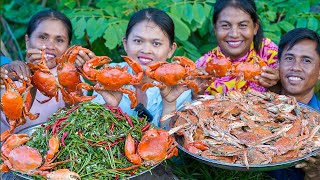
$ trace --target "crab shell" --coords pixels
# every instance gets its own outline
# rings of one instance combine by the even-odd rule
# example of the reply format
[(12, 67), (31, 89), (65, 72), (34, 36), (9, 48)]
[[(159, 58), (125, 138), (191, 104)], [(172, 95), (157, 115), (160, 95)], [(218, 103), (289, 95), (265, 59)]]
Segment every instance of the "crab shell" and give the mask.
[(170, 137), (167, 131), (159, 129), (149, 129), (142, 138), (138, 146), (138, 153), (142, 159), (156, 163), (166, 158), (167, 154), (167, 150), (171, 148), (170, 147), (174, 141), (173, 137)]
[(78, 174), (67, 169), (59, 169), (57, 170), (52, 172), (46, 175), (47, 180), (79, 180), (81, 179), (79, 175)]
[(6, 92), (5, 92), (1, 99), (1, 102), (4, 114), (11, 120), (16, 120), (21, 118), (22, 117), (23, 107), (23, 99), (19, 92), (8, 91)]
[(230, 73), (232, 69), (232, 64), (230, 60), (226, 58), (212, 58), (214, 59), (210, 59), (206, 66), (206, 72), (214, 76), (218, 77), (222, 77), (228, 75), (228, 73)]
[(11, 163), (14, 170), (17, 170), (24, 173), (34, 170), (41, 166), (42, 162), (42, 157), (38, 150), (25, 145), (22, 145), (10, 151), (8, 158)]
[(249, 80), (258, 75), (261, 73), (261, 67), (257, 64), (255, 64), (247, 62), (242, 62), (238, 64), (235, 69), (235, 73), (238, 74), (243, 74), (243, 78), (246, 80)]
[(52, 74), (40, 71), (35, 71), (33, 75), (32, 76), (32, 82), (35, 87), (43, 94), (48, 97), (54, 97), (57, 95), (58, 91), (58, 86), (56, 85), (57, 83), (55, 78)]
[(150, 73), (151, 78), (164, 83), (165, 85), (170, 86), (176, 85), (180, 81), (187, 76), (187, 72), (185, 68), (179, 64), (175, 63), (167, 63), (169, 64), (164, 64), (162, 65), (153, 72)]

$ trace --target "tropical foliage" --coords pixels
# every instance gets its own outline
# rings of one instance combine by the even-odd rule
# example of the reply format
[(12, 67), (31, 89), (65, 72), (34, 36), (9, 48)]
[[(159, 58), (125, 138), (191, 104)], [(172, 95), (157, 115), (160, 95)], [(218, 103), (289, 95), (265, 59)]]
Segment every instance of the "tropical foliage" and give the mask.
[[(212, 17), (212, 10), (215, 0), (161, 0), (157, 1), (145, 0), (55, 0), (4, 0), (1, 9), (2, 18), (8, 22), (8, 26), (11, 30), (13, 36), (17, 39), (17, 43), (21, 49), (25, 49), (24, 40), (24, 36), (27, 24), (32, 14), (44, 9), (51, 8), (59, 10), (66, 14), (71, 19), (73, 26), (73, 44), (80, 44), (92, 50), (98, 55), (107, 55), (116, 61), (122, 61), (120, 55), (125, 54), (122, 45), (121, 40), (125, 33), (129, 17), (135, 12), (140, 9), (148, 7), (155, 7), (164, 10), (171, 16), (175, 23), (176, 36), (176, 40), (178, 44), (177, 55), (184, 55), (194, 60), (198, 59), (201, 55), (211, 49), (217, 44), (213, 33), (211, 21)], [(256, 0), (259, 14), (264, 28), (265, 36), (271, 38), (274, 42), (278, 43), (281, 35), (296, 27), (307, 27), (320, 33), (320, 25), (319, 2), (316, 0), (303, 1), (299, 0)], [(10, 39), (10, 34), (7, 30), (7, 26), (1, 26), (2, 40), (5, 42)], [(18, 57), (15, 53), (10, 55), (14, 57)], [(23, 55), (22, 50), (19, 53)]]

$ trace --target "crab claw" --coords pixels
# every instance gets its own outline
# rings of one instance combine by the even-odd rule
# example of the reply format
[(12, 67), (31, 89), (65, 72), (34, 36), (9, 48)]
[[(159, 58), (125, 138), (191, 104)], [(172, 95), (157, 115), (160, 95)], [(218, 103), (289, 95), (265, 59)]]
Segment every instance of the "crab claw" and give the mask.
[(131, 135), (130, 133), (129, 133), (126, 139), (125, 144), (125, 155), (128, 159), (131, 162), (135, 164), (140, 165), (142, 162), (142, 160), (138, 154), (137, 154), (134, 140)]
[(57, 170), (52, 172), (46, 175), (47, 180), (79, 180), (81, 179), (79, 175), (78, 174), (67, 169), (59, 169)]

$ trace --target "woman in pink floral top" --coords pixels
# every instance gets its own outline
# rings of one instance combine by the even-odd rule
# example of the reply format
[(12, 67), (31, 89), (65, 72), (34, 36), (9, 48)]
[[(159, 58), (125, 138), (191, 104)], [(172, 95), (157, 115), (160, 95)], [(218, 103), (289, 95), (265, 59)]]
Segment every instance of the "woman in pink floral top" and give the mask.
[(256, 10), (256, 6), (253, 0), (217, 0), (214, 9), (213, 22), (215, 34), (218, 42), (218, 46), (201, 57), (196, 63), (198, 68), (204, 68), (209, 60), (209, 59), (225, 57), (230, 59), (231, 63), (246, 62), (254, 63), (257, 56), (267, 64), (267, 66), (263, 67), (261, 75), (250, 80), (244, 80), (241, 78), (229, 75), (223, 77), (215, 78), (214, 82), (206, 89), (205, 94), (212, 94), (224, 92), (225, 93), (231, 90), (235, 90), (239, 89), (244, 90), (254, 89), (262, 92), (266, 91), (268, 87), (274, 86), (279, 81), (278, 60), (277, 54), (278, 48), (269, 38), (263, 38), (263, 31)]

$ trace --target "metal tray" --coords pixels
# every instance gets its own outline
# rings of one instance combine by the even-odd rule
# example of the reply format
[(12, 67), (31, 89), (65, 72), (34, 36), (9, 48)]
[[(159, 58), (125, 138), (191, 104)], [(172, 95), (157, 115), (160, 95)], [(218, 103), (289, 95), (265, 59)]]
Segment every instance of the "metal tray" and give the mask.
[[(290, 161), (281, 162), (266, 164), (251, 164), (249, 165), (249, 169), (247, 169), (245, 165), (241, 164), (226, 163), (226, 162), (205, 158), (201, 156), (192, 153), (187, 150), (183, 147), (183, 139), (181, 136), (175, 135), (174, 134), (175, 140), (178, 144), (178, 148), (195, 159), (201, 162), (211, 166), (230, 170), (249, 171), (269, 171), (273, 170), (282, 169), (294, 166), (305, 159), (311, 156), (313, 156), (320, 152), (320, 149), (316, 150), (311, 153), (299, 158), (288, 160)], [(174, 124), (178, 116), (174, 116), (171, 119), (166, 122), (167, 131), (168, 129), (169, 131)], [(301, 103), (298, 104), (302, 107), (308, 109), (311, 111), (315, 111), (319, 113), (320, 113), (320, 111), (317, 110), (305, 104)], [(183, 111), (185, 107), (184, 105), (183, 105), (179, 107), (177, 111)], [(193, 101), (192, 104), (196, 104), (199, 102), (197, 101)]]
[[(41, 126), (43, 124), (37, 124), (32, 126), (31, 126), (23, 129), (18, 132), (18, 134), (27, 134), (31, 135), (36, 129), (37, 128)], [(152, 173), (151, 172), (151, 170), (158, 166), (158, 165), (162, 163), (160, 161), (159, 163), (140, 173), (133, 176), (131, 176), (125, 179), (127, 179), (138, 178), (139, 176), (144, 174), (148, 172)], [(29, 180), (35, 180), (32, 177), (25, 174), (22, 174), (18, 172), (14, 172), (12, 173), (19, 177)]]

